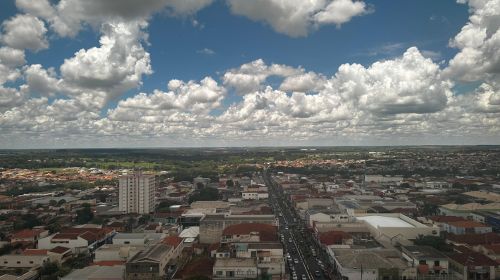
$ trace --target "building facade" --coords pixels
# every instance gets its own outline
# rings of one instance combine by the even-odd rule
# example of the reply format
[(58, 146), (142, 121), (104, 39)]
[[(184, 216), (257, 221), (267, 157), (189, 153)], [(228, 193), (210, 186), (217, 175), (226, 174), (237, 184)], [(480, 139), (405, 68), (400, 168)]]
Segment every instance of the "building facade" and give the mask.
[(154, 211), (155, 205), (156, 179), (154, 175), (138, 173), (124, 175), (119, 177), (119, 210), (126, 213), (131, 213), (148, 214)]

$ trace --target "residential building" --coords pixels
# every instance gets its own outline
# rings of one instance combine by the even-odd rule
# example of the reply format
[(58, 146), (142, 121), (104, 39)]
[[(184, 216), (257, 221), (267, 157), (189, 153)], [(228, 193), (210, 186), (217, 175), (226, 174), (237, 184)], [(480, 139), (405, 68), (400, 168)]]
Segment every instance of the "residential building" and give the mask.
[(466, 220), (464, 221), (458, 221), (448, 222), (447, 225), (447, 232), (455, 234), (481, 233), (485, 233), (492, 232), (492, 228), (491, 227), (479, 222)]
[(113, 237), (112, 242), (113, 244), (122, 245), (141, 245), (156, 244), (166, 236), (164, 233), (118, 233)]
[(491, 280), (495, 279), (496, 273), (497, 262), (480, 253), (472, 251), (472, 250), (465, 247), (456, 247), (454, 253), (448, 255), (450, 262), (450, 268), (457, 277), (464, 280), (486, 279)]
[(139, 252), (128, 261), (127, 260), (125, 272), (127, 280), (152, 279), (163, 279), (166, 274), (167, 266), (173, 254), (173, 247), (165, 244), (157, 244)]
[(390, 249), (366, 249), (362, 250), (342, 249), (329, 249), (329, 253), (333, 260), (335, 267), (342, 279), (360, 279), (367, 280), (390, 279), (394, 280), (399, 279), (415, 279), (415, 271), (402, 260), (398, 251)]
[(213, 269), (213, 279), (254, 279), (258, 278), (258, 271), (257, 266), (256, 259), (250, 258), (218, 258), (215, 262)]
[(215, 243), (220, 241), (223, 231), (227, 227), (231, 225), (245, 223), (260, 223), (272, 225), (277, 225), (277, 220), (274, 215), (240, 215), (218, 214), (206, 214), (200, 221), (200, 228), (199, 226), (200, 233), (199, 237), (200, 243), (206, 244), (210, 244)]
[(48, 230), (42, 229), (25, 229), (14, 233), (11, 237), (11, 244), (18, 243), (25, 243), (23, 244), (30, 243), (36, 245), (39, 239), (48, 236), (49, 232)]
[(10, 254), (8, 255), (4, 255), (0, 256), (0, 267), (17, 268), (31, 268), (38, 267), (42, 266), (50, 261), (49, 257), (46, 255), (34, 255), (14, 254)]
[(445, 277), (449, 275), (449, 262), (448, 257), (439, 251), (429, 246), (402, 246), (402, 255), (404, 259), (406, 259), (409, 265), (416, 268), (418, 276), (422, 278), (431, 278), (431, 276), (441, 277)]
[(154, 212), (155, 205), (156, 179), (154, 175), (138, 173), (124, 175), (119, 177), (119, 210), (128, 213), (148, 214)]
[(439, 236), (439, 229), (437, 226), (431, 227), (418, 222), (402, 214), (394, 214), (366, 214), (357, 216), (356, 219), (366, 223), (373, 237), (379, 241), (386, 241), (395, 244), (396, 241), (401, 240), (411, 240), (415, 239), (419, 236)]

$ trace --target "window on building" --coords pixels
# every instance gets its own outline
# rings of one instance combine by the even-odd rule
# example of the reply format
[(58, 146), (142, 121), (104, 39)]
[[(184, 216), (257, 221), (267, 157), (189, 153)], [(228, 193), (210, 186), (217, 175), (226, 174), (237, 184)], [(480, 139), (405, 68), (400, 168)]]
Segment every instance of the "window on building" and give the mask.
[(419, 260), (419, 264), (422, 265), (426, 265), (426, 263), (427, 265), (426, 260)]
[(438, 260), (434, 261), (434, 266), (440, 266), (440, 262), (441, 261)]

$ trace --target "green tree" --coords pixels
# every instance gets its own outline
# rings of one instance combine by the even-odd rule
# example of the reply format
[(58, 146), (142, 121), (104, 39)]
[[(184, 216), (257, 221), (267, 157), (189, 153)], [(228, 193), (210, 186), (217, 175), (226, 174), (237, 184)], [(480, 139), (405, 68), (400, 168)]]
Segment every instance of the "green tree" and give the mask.
[(437, 205), (429, 203), (424, 203), (424, 205), (422, 209), (422, 215), (427, 216), (437, 215), (439, 211), (439, 207)]
[(229, 188), (233, 188), (234, 186), (234, 181), (230, 179), (226, 181), (226, 186)]
[(65, 202), (66, 204), (66, 200), (64, 199), (62, 199), (57, 202), (57, 206), (62, 206)]
[(85, 224), (92, 220), (94, 216), (89, 204), (82, 204), (83, 208), (80, 209), (76, 211), (77, 216), (76, 218), (76, 222), (79, 224)]
[(451, 246), (446, 243), (445, 238), (437, 236), (426, 236), (420, 235), (415, 239), (414, 244), (416, 245), (425, 246), (429, 246), (434, 248), (440, 251), (443, 251), (448, 252), (452, 250)]
[(189, 199), (189, 203), (191, 203), (195, 201), (205, 201), (218, 200), (219, 198), (219, 194), (217, 189), (209, 187), (199, 190), (192, 195), (191, 195)]

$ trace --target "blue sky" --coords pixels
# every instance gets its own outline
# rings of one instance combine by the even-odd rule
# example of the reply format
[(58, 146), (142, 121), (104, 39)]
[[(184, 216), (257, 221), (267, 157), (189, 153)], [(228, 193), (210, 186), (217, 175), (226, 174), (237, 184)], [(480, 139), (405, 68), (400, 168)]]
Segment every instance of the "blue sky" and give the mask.
[[(161, 0), (166, 3), (156, 12), (153, 1), (147, 1), (143, 5), (153, 7), (145, 15), (123, 16), (118, 6), (95, 16), (90, 14), (81, 18), (74, 37), (66, 35), (53, 23), (59, 20), (70, 28), (76, 28), (64, 15), (72, 11), (62, 9), (59, 1), (36, 0), (44, 3), (44, 10), (32, 8), (34, 4), (24, 0), (1, 1), (0, 20), (4, 22), (12, 21), (16, 15), (33, 15), (47, 28), (43, 35), (49, 46), (34, 50), (24, 50), (26, 64), (18, 67), (20, 78), (6, 81), (3, 86), (22, 91), (22, 85), (28, 81), (25, 71), (29, 65), (40, 64), (46, 70), (52, 68), (56, 71), (52, 74), (59, 82), (56, 90), (47, 94), (49, 109), (56, 100), (74, 100), (79, 104), (85, 103), (75, 95), (94, 90), (85, 86), (83, 90), (70, 83), (66, 73), (62, 73), (62, 66), (66, 60), (71, 60), (79, 50), (86, 51), (94, 47), (99, 48), (103, 27), (109, 22), (121, 21), (129, 23), (139, 18), (148, 22), (148, 26), (139, 30), (148, 36), (147, 41), (136, 38), (145, 52), (149, 54), (149, 65), (153, 73), (144, 70), (135, 86), (123, 86), (118, 80), (116, 84), (120, 91), (95, 108), (85, 108), (86, 113), (97, 113), (102, 120), (108, 121), (110, 111), (121, 108), (118, 104), (128, 99), (135, 102), (140, 91), (151, 95), (156, 89), (167, 93), (167, 83), (174, 79), (199, 83), (205, 77), (210, 77), (222, 87), (223, 97), (203, 112), (210, 117), (220, 118), (231, 106), (244, 108), (244, 97), (251, 98), (249, 94), (239, 92), (238, 87), (225, 80), (224, 75), (229, 72), (237, 73), (240, 66), (262, 58), (267, 67), (275, 64), (314, 73), (325, 78), (323, 82), (341, 83), (331, 77), (338, 74), (340, 64), (362, 64), (368, 74), (370, 66), (375, 63), (397, 61), (412, 47), (416, 47), (421, 57), (433, 59), (428, 66), (437, 67), (436, 74), (441, 80), (445, 75), (450, 85), (439, 94), (448, 95), (446, 104), (451, 104), (450, 97), (473, 92), (485, 81), (495, 89), (497, 76), (490, 78), (472, 79), (455, 76), (448, 77), (447, 71), (451, 60), (462, 51), (461, 47), (449, 45), (467, 22), (472, 12), (485, 7), (473, 7), (451, 1), (418, 0), (410, 1), (359, 1), (345, 0), (350, 4), (361, 2), (364, 6), (364, 12), (356, 14), (341, 24), (310, 24), (307, 34), (298, 37), (273, 25), (273, 18), (255, 19), (256, 15), (249, 14), (244, 10), (237, 11), (226, 1), (205, 1), (194, 8), (194, 12), (183, 12), (173, 1)], [(277, 91), (288, 76), (271, 74), (258, 86), (262, 92), (268, 85)], [(446, 106), (438, 105), (437, 109), (411, 110), (407, 112), (398, 111), (398, 115), (407, 114), (434, 113), (443, 112)], [(3, 46), (20, 50), (19, 45), (4, 38), (11, 32), (3, 23)], [(44, 95), (36, 93), (36, 85), (29, 85), (31, 91), (24, 101)], [(323, 95), (321, 89), (310, 90), (305, 95)], [(406, 135), (398, 143), (408, 141), (413, 143), (414, 136)], [(285, 95), (292, 99), (295, 90), (285, 91)], [(274, 127), (269, 125), (258, 129), (262, 132)], [(272, 5), (272, 0), (267, 1), (261, 0), (260, 9), (268, 2)], [(395, 91), (401, 99), (409, 94)], [(319, 112), (334, 111), (329, 108), (313, 110)], [(91, 9), (94, 1), (90, 1), (84, 9)], [(335, 1), (327, 0), (322, 9), (327, 9), (328, 4)], [(410, 101), (422, 104), (428, 99)], [(179, 112), (194, 114), (185, 108)], [(137, 113), (142, 117), (152, 115), (150, 110), (146, 115)], [(212, 138), (216, 136), (203, 133), (205, 137)], [(378, 115), (372, 107), (370, 114)], [(170, 137), (169, 132), (164, 132), (166, 139)], [(74, 74), (85, 70), (74, 69)], [(63, 0), (70, 3), (79, 0)], [(295, 119), (286, 119), (292, 122), (301, 120)], [(96, 119), (88, 120), (95, 125)], [(35, 139), (44, 136), (35, 134)], [(338, 104), (345, 104), (348, 100), (344, 100)], [(435, 106), (432, 102), (424, 106)], [(113, 140), (107, 143), (113, 147)], [(450, 72), (459, 72), (451, 68)], [(496, 126), (487, 130), (496, 130)]]

